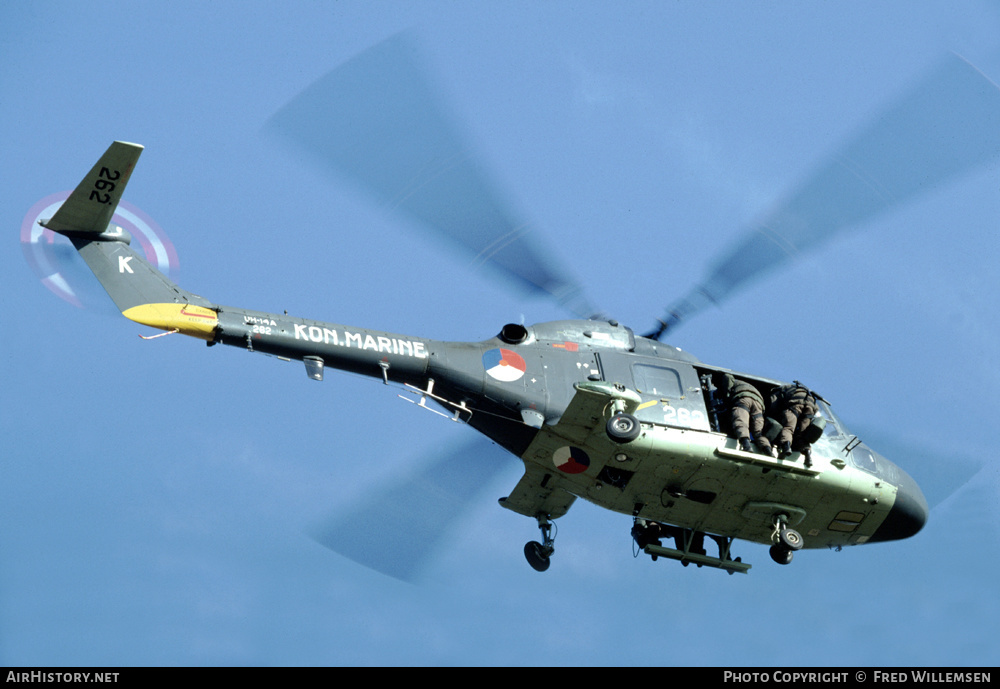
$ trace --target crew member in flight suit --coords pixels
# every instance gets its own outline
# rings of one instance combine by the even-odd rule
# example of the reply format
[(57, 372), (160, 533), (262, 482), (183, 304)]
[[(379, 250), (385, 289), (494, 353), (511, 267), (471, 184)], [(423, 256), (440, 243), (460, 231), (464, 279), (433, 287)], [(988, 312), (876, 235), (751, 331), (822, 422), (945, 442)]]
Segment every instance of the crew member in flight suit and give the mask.
[(772, 455), (773, 450), (770, 441), (762, 433), (764, 425), (764, 401), (760, 392), (750, 383), (736, 379), (731, 374), (716, 372), (713, 376), (713, 381), (718, 389), (729, 413), (729, 418), (731, 435), (739, 440), (740, 448), (744, 451), (753, 452), (752, 438), (762, 454)]
[(782, 457), (794, 451), (801, 451), (805, 457), (807, 466), (811, 463), (808, 443), (802, 441), (800, 436), (810, 425), (817, 412), (816, 395), (797, 381), (792, 384), (777, 387), (772, 391), (767, 415), (782, 424), (782, 429), (776, 441)]

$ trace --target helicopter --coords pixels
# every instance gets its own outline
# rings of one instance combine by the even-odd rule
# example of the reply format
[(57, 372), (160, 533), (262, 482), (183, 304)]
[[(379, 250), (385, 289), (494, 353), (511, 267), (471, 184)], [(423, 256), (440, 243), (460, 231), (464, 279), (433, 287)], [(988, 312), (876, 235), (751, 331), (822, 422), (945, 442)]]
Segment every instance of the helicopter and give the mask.
[[(928, 504), (915, 480), (852, 433), (818, 394), (816, 416), (798, 450), (778, 456), (745, 449), (727, 426), (725, 403), (715, 381), (728, 374), (753, 385), (767, 398), (787, 383), (704, 363), (691, 354), (660, 340), (668, 331), (755, 275), (745, 271), (748, 263), (774, 265), (783, 257), (779, 244), (756, 234), (644, 335), (593, 309), (573, 284), (551, 271), (502, 217), (491, 225), (440, 213), (406, 177), (385, 179), (382, 169), (367, 167), (377, 157), (360, 145), (360, 155), (336, 148), (349, 139), (368, 142), (381, 137), (379, 116), (351, 114), (374, 131), (333, 141), (311, 139), (313, 129), (300, 127), (320, 101), (340, 92), (343, 84), (382, 68), (421, 91), (420, 80), (399, 67), (410, 63), (406, 41), (392, 39), (336, 70), (274, 118), (306, 147), (335, 159), (404, 211), (441, 227), (534, 289), (551, 295), (578, 318), (532, 325), (506, 324), (494, 338), (477, 342), (446, 342), (359, 327), (221, 305), (185, 290), (166, 277), (133, 248), (127, 231), (113, 223), (113, 215), (142, 151), (142, 145), (115, 141), (43, 227), (68, 238), (126, 318), (169, 334), (177, 334), (302, 363), (309, 379), (322, 381), (327, 368), (350, 372), (403, 388), (417, 404), (469, 426), (524, 462), (524, 475), (499, 505), (535, 521), (541, 537), (524, 545), (525, 558), (536, 571), (548, 570), (555, 549), (554, 524), (580, 498), (633, 519), (632, 538), (646, 555), (743, 574), (752, 568), (732, 553), (736, 539), (769, 545), (772, 560), (785, 566), (800, 549), (833, 548), (907, 538), (919, 532), (928, 518)], [(919, 183), (903, 182), (903, 187), (865, 196), (866, 183), (839, 216), (828, 221), (835, 229), (860, 220), (915, 192)], [(996, 107), (996, 90), (961, 61), (953, 61), (916, 90), (920, 97), (956, 79), (990, 107)], [(475, 176), (461, 160), (448, 155), (428, 176), (450, 178), (470, 197), (490, 206)], [(801, 229), (802, 208), (773, 234), (801, 247), (830, 234), (831, 226)], [(974, 154), (962, 147), (938, 172), (949, 176), (995, 153), (997, 143), (977, 140)], [(851, 145), (867, 148), (875, 130)], [(415, 150), (396, 152), (401, 158), (424, 155)], [(705, 548), (706, 538), (718, 547), (714, 555)], [(441, 119), (433, 107), (421, 117)]]

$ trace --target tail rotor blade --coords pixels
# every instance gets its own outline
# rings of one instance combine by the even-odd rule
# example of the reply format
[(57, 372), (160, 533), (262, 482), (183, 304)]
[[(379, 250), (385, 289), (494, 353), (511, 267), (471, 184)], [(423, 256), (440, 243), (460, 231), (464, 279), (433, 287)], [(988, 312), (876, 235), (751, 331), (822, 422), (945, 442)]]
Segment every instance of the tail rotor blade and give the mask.
[[(118, 313), (108, 300), (107, 295), (68, 239), (39, 224), (54, 216), (70, 195), (70, 190), (46, 196), (31, 207), (22, 221), (20, 237), (22, 252), (30, 268), (45, 287), (65, 301), (79, 308), (110, 313)], [(122, 200), (111, 218), (111, 223), (129, 233), (134, 247), (139, 248), (146, 259), (161, 272), (175, 280), (179, 273), (179, 263), (177, 251), (166, 233), (156, 222), (137, 207)]]

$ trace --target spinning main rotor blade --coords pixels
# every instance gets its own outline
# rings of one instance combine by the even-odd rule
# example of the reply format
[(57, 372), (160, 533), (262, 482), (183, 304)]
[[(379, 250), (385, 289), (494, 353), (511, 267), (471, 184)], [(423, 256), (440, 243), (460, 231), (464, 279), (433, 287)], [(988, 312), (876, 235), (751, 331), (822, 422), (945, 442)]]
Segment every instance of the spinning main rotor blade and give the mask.
[(743, 287), (798, 254), (942, 184), (1000, 154), (1000, 89), (980, 72), (956, 55), (948, 58), (815, 173), (787, 201), (747, 231), (741, 239), (718, 259), (708, 277), (685, 297), (672, 305), (656, 330), (647, 336), (658, 338), (667, 330), (712, 304), (718, 304)]
[(580, 288), (555, 268), (530, 235), (531, 227), (505, 204), (448, 116), (420, 66), (416, 48), (402, 33), (374, 46), (319, 79), (272, 117), (267, 126), (287, 138), (341, 174), (354, 181), (384, 203), (473, 252), (477, 262), (494, 264), (533, 292), (547, 293), (576, 315), (587, 317), (595, 313), (584, 297)]
[(362, 565), (403, 581), (414, 582), (458, 521), (475, 505), (481, 504), (479, 497), (495, 478), (513, 465), (508, 454), (485, 438), (477, 438), (440, 457), (436, 457), (413, 477), (370, 495), (362, 502), (329, 522), (313, 530), (311, 534), (317, 542)]

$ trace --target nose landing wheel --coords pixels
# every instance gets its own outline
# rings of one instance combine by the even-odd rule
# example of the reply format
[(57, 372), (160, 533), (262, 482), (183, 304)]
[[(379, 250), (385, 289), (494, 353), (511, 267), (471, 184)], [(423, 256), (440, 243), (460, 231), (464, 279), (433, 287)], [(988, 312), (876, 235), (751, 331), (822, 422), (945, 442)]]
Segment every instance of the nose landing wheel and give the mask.
[(783, 565), (790, 564), (793, 558), (794, 552), (802, 548), (804, 543), (802, 535), (787, 526), (787, 515), (780, 514), (773, 517), (774, 529), (772, 536), (773, 544), (769, 551), (771, 558), (777, 563)]
[(793, 552), (785, 546), (780, 544), (775, 544), (770, 547), (769, 552), (770, 556), (776, 563), (784, 565), (790, 564), (793, 558)]

